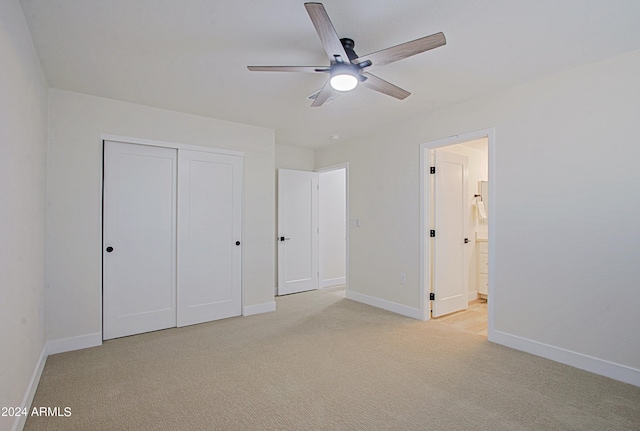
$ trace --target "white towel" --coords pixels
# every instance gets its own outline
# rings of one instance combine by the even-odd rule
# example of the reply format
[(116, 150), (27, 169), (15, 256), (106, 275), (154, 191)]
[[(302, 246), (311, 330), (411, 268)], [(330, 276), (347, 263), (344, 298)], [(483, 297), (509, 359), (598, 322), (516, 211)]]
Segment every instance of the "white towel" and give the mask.
[(477, 212), (477, 216), (480, 221), (482, 222), (486, 221), (487, 217), (486, 210), (484, 204), (482, 200), (477, 199), (475, 204)]

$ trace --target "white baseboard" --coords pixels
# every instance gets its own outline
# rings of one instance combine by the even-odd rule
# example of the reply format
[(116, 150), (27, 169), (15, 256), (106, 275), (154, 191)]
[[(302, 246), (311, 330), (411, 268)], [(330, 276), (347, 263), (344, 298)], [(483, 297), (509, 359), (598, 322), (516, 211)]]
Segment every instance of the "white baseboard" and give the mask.
[(505, 346), (571, 366), (616, 380), (640, 387), (640, 370), (583, 354), (520, 337), (500, 331), (493, 330), (488, 332), (488, 340)]
[(275, 301), (249, 306), (244, 306), (242, 314), (244, 316), (249, 316), (263, 313), (272, 312), (276, 310), (276, 305)]
[(422, 320), (422, 313), (420, 309), (411, 307), (386, 300), (355, 292), (347, 289), (346, 294), (346, 298), (372, 306), (416, 319)]
[(87, 348), (94, 347), (102, 345), (102, 335), (101, 331), (96, 333), (89, 334), (63, 339), (47, 341), (47, 352), (49, 355)]
[(477, 291), (471, 291), (469, 292), (468, 293), (468, 301), (473, 301), (479, 298), (478, 293)]
[[(23, 407), (29, 410), (33, 401), (40, 379), (42, 373), (48, 356), (47, 351), (47, 346), (46, 343), (43, 347), (41, 354), (35, 368), (20, 407)], [(23, 429), (26, 422), (27, 416), (17, 416), (14, 421), (12, 428), (12, 431), (18, 431)]]
[(322, 280), (320, 282), (320, 288), (326, 288), (334, 286), (342, 285), (346, 284), (346, 277), (339, 277), (335, 278)]

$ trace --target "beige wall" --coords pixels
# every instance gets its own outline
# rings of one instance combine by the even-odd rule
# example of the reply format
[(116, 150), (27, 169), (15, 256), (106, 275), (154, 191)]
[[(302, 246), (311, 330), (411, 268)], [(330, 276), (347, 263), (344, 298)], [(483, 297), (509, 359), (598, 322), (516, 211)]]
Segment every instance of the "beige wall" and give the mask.
[(245, 167), (243, 277), (245, 306), (273, 303), (274, 295), (275, 152), (274, 131), (266, 129), (58, 90), (50, 89), (49, 94), (50, 105), (48, 178), (48, 198), (47, 263), (49, 284), (46, 297), (47, 311), (47, 340), (71, 342), (76, 337), (94, 339), (101, 333), (101, 231), (102, 134), (108, 134), (233, 150), (245, 152)]
[(276, 169), (287, 169), (307, 171), (314, 171), (314, 150), (301, 148), (280, 145), (276, 145), (275, 149)]
[[(0, 1), (0, 122), (0, 371), (0, 407), (23, 406), (32, 377), (44, 358), (45, 336), (44, 324), (45, 234), (45, 191), (47, 138), (47, 84), (18, 0)], [(0, 430), (12, 429), (15, 417), (0, 417)]]
[[(495, 127), (496, 142), (489, 169), (494, 188), (493, 274), (494, 340), (558, 360), (640, 384), (640, 331), (640, 296), (637, 289), (640, 278), (640, 176), (638, 172), (640, 124), (640, 51), (636, 51), (443, 110), (370, 135), (316, 152), (316, 168), (348, 161), (350, 165), (350, 219), (362, 218), (362, 226), (350, 230), (350, 288), (361, 293), (411, 307), (419, 308), (420, 229), (419, 222), (419, 144), (450, 136)], [(407, 273), (407, 286), (399, 286), (396, 278), (401, 271)]]

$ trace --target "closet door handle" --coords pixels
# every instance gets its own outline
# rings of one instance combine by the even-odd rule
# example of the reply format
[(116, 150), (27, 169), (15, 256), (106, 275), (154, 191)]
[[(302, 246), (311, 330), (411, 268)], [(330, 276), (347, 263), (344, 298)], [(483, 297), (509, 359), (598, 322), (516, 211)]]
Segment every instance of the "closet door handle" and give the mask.
[(110, 253), (114, 250), (113, 247), (110, 246), (106, 248), (106, 250), (109, 254)]
[(240, 241), (236, 241), (235, 244), (237, 246), (238, 246), (242, 243)]

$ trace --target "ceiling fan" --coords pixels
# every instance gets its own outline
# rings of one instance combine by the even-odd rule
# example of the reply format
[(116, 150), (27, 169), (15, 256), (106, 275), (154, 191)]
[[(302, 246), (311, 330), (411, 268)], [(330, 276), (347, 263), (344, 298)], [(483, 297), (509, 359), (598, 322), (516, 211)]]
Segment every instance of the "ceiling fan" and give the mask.
[(354, 89), (360, 83), (366, 87), (401, 100), (405, 99), (410, 93), (370, 73), (369, 70), (445, 45), (446, 41), (444, 34), (440, 32), (360, 57), (354, 51), (355, 44), (353, 40), (348, 38), (338, 38), (337, 34), (322, 3), (311, 2), (304, 4), (330, 60), (330, 66), (248, 66), (249, 71), (286, 72), (329, 73), (330, 79), (317, 94), (311, 106), (316, 107), (322, 106), (332, 95), (338, 94), (333, 91), (344, 92)]

